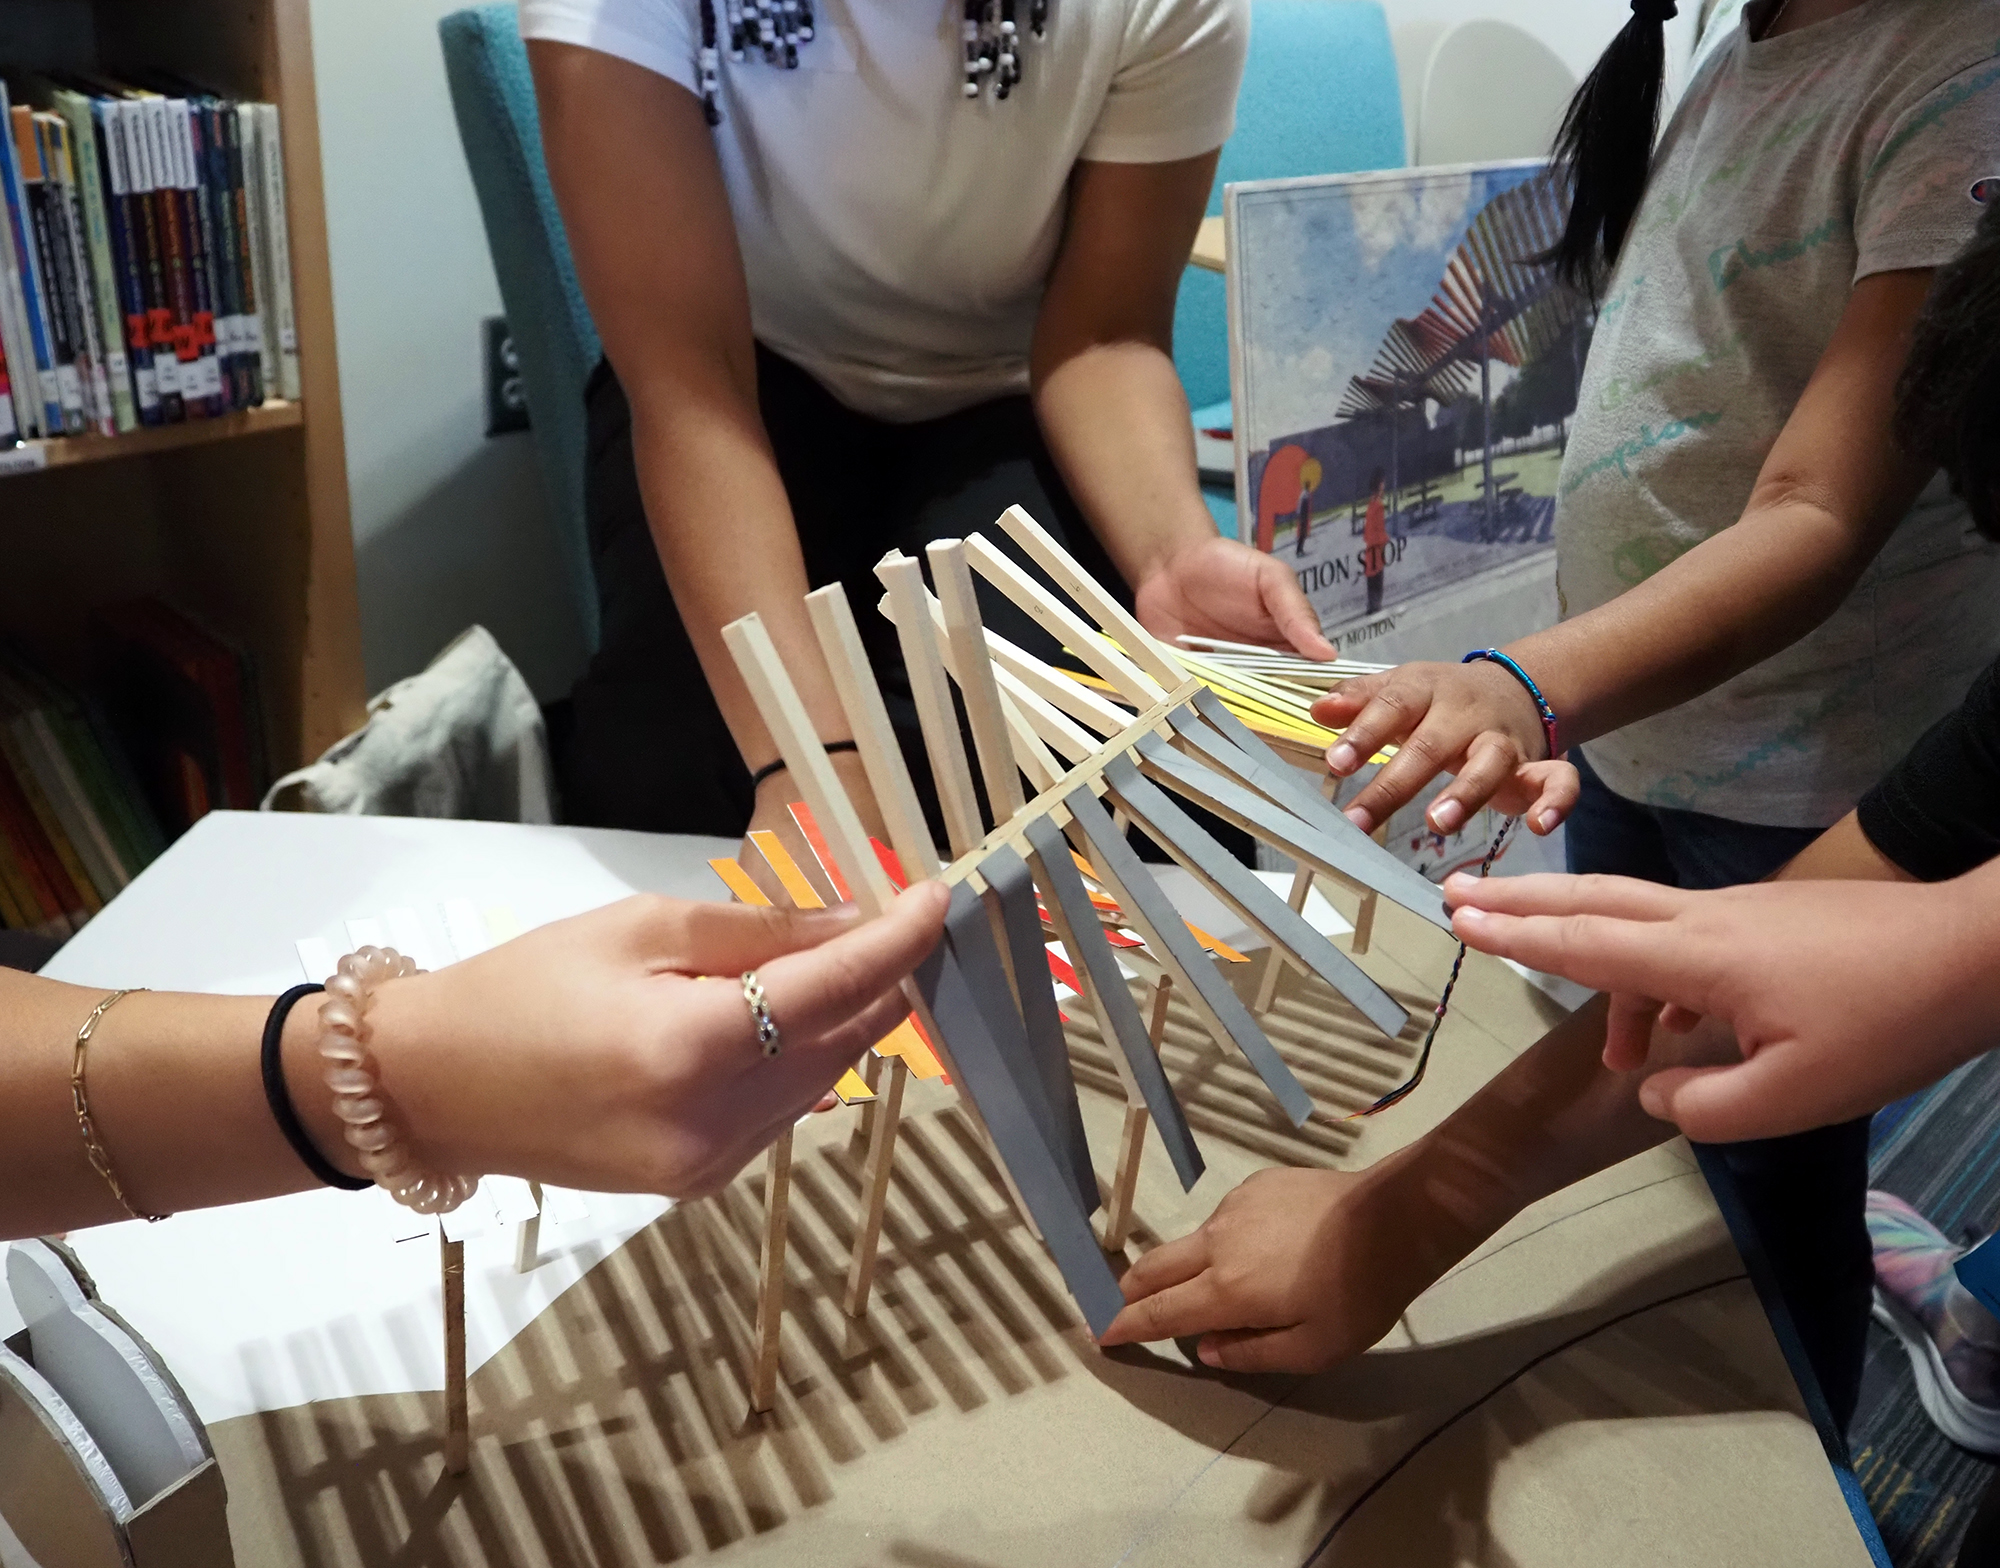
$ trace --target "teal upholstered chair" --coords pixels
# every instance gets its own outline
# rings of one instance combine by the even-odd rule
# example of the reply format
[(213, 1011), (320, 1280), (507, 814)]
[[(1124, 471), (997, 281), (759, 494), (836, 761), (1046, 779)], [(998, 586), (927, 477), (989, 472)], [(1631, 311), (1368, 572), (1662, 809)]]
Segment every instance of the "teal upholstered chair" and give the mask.
[(444, 17), (439, 29), (455, 114), (483, 216), (507, 319), (519, 359), (537, 451), (569, 581), (591, 651), (599, 641), (598, 605), (584, 513), (586, 427), (583, 394), (586, 381), (601, 355), (600, 342), (584, 302), (543, 157), (535, 95), (514, 3), (480, 5)]
[[(1253, 0), (1251, 42), (1235, 132), (1222, 152), (1207, 214), (1220, 215), (1225, 183), (1401, 167), (1405, 160), (1405, 131), (1396, 63), (1385, 14), (1377, 0)], [(1216, 274), (1189, 267), (1181, 285), (1175, 319), (1175, 361), (1199, 428), (1230, 426), (1230, 387), (1224, 279)], [(1211, 490), (1208, 502), (1224, 532), (1235, 532), (1234, 495)]]

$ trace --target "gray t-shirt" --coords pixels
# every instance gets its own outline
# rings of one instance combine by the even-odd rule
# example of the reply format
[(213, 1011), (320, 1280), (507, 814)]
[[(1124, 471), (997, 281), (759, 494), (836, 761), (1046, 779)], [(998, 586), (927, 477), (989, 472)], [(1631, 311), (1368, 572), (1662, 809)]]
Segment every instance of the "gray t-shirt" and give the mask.
[[(1602, 304), (1560, 480), (1556, 526), (1562, 614), (1569, 617), (1605, 604), (1739, 518), (1762, 466), (1831, 336), (1856, 281), (1882, 271), (1939, 266), (1964, 248), (1980, 212), (1971, 187), (2000, 166), (2000, 0), (1868, 0), (1851, 11), (1794, 33), (1752, 43), (1740, 23), (1701, 66), (1661, 140), (1642, 206)], [(1839, 820), (2000, 651), (2000, 548), (1980, 539), (1939, 475), (1834, 615), (1791, 647), (1695, 699), (1588, 744), (1589, 761), (1613, 791), (1636, 801), (1771, 825), (1823, 826)]]

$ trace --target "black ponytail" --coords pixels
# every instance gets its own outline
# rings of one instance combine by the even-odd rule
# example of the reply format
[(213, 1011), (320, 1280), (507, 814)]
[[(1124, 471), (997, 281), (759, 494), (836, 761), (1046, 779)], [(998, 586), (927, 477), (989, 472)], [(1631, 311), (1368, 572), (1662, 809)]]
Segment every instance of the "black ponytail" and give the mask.
[(1545, 257), (1565, 283), (1591, 299), (1601, 293), (1621, 249), (1643, 194), (1657, 129), (1665, 68), (1665, 23), (1678, 13), (1674, 0), (1631, 0), (1632, 16), (1606, 50), (1569, 103), (1551, 155), (1571, 197), (1568, 221), (1560, 241)]
[(1993, 190), (1968, 249), (1936, 272), (1925, 305), (1913, 330), (1911, 349), (1896, 390), (1895, 435), (1908, 454), (1944, 468), (1969, 506), (1980, 532), (2000, 541), (2000, 189)]

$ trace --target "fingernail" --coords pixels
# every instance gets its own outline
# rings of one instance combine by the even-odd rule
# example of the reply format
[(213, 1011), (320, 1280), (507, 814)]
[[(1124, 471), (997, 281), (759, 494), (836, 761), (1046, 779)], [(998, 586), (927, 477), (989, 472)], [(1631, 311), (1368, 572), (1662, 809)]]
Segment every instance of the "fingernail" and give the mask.
[(1539, 832), (1544, 835), (1553, 831), (1560, 823), (1560, 814), (1553, 808), (1540, 813), (1536, 823)]
[(1458, 800), (1446, 799), (1435, 802), (1429, 814), (1433, 827), (1440, 832), (1449, 833), (1457, 830), (1464, 820), (1465, 812), (1463, 805)]
[(1469, 927), (1478, 927), (1487, 917), (1489, 912), (1468, 904), (1456, 907), (1453, 911), (1453, 920), (1455, 924), (1462, 922)]
[(1356, 807), (1346, 809), (1344, 813), (1348, 820), (1364, 832), (1372, 832), (1375, 825), (1371, 815), (1365, 808)]
[(1220, 1369), (1222, 1365), (1219, 1347), (1203, 1342), (1198, 1349), (1198, 1359), (1204, 1364), (1212, 1368)]
[(1333, 772), (1343, 775), (1350, 773), (1358, 767), (1360, 760), (1357, 752), (1353, 746), (1343, 740), (1334, 746), (1327, 755), (1328, 763)]

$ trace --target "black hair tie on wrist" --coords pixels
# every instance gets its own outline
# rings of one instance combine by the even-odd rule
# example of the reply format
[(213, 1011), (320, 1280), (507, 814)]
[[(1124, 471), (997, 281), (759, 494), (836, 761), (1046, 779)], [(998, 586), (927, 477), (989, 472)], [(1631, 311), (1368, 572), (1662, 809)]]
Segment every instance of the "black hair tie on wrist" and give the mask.
[(266, 1099), (277, 1126), (307, 1169), (321, 1184), (347, 1191), (363, 1191), (375, 1185), (371, 1179), (346, 1175), (330, 1163), (314, 1144), (297, 1115), (283, 1072), (281, 1049), (284, 1026), (292, 1007), (306, 996), (326, 990), (322, 984), (300, 984), (280, 995), (272, 1006), (262, 1038), (261, 1069)]
[[(781, 758), (754, 772), (751, 779), (753, 792), (769, 779), (779, 773), (787, 770), (787, 763)], [(824, 750), (828, 756), (841, 753), (859, 753), (858, 743), (851, 739), (825, 743)]]

